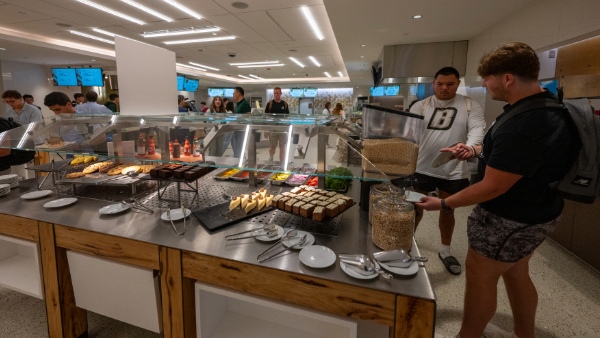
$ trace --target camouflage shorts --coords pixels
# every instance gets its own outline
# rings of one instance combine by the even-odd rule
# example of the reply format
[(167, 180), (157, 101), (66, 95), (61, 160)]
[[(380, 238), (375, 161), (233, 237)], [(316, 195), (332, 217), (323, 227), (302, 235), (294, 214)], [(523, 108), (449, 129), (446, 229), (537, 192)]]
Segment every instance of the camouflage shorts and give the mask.
[(549, 234), (553, 232), (560, 220), (560, 216), (553, 220), (542, 224), (530, 224), (522, 223), (506, 219), (485, 210), (477, 205), (468, 218), (468, 235), (469, 245), (476, 251), (487, 257), (498, 261), (511, 263), (517, 261), (533, 252), (545, 239)]

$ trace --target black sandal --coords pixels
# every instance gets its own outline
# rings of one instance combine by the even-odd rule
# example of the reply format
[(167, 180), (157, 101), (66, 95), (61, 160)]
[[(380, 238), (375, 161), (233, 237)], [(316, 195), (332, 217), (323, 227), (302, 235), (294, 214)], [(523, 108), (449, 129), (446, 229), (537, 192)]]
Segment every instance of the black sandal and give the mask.
[(446, 258), (442, 258), (441, 254), (439, 253), (438, 252), (438, 256), (446, 268), (448, 272), (454, 275), (460, 275), (462, 269), (460, 264), (457, 259), (453, 256), (447, 256)]

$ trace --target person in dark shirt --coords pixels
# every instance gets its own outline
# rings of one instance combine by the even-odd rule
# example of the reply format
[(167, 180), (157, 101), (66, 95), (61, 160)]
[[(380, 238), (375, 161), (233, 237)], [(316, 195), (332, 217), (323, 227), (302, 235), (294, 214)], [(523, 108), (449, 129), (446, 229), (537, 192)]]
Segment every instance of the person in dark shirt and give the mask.
[[(503, 278), (514, 317), (514, 334), (519, 337), (535, 337), (535, 315), (538, 301), (536, 289), (530, 277), (528, 263), (535, 250), (556, 227), (560, 220), (563, 204), (562, 196), (548, 184), (562, 178), (567, 173), (579, 151), (580, 144), (577, 130), (569, 116), (562, 111), (541, 108), (522, 113), (505, 121), (495, 130), (496, 124), (492, 126), (484, 138), (482, 146), (468, 146), (463, 144), (441, 151), (451, 151), (456, 158), (464, 160), (470, 157), (479, 156), (479, 173), (481, 181), (445, 199), (425, 197), (415, 206), (428, 210), (452, 209), (477, 203), (468, 219), (467, 228), (469, 247), (466, 259), (466, 282), (464, 308), (460, 337), (477, 337), (494, 332), (511, 335), (489, 323), (496, 311), (498, 280)], [(483, 85), (493, 100), (508, 102), (503, 112), (495, 121), (501, 120), (513, 109), (529, 105), (539, 97), (559, 100), (555, 96), (541, 88), (538, 82), (540, 63), (535, 51), (528, 45), (516, 42), (503, 45), (485, 55), (480, 62), (478, 73), (483, 79)]]
[(109, 101), (107, 101), (104, 105), (113, 112), (117, 112), (118, 111), (119, 95), (115, 93), (113, 93), (109, 95)]
[[(235, 87), (233, 97), (233, 99), (236, 103), (234, 114), (243, 114), (250, 113), (251, 109), (249, 103), (245, 100), (244, 95), (244, 89), (241, 87)], [(234, 153), (234, 158), (239, 158), (243, 156), (242, 151), (245, 134), (245, 130), (237, 130), (239, 131), (234, 131), (231, 142)]]
[[(279, 147), (280, 161), (284, 161), (285, 155), (286, 146), (288, 135), (285, 133), (271, 131), (266, 133), (270, 141), (269, 156), (270, 154), (269, 161), (273, 161), (273, 159), (278, 143)], [(265, 114), (289, 114), (289, 108), (287, 102), (281, 99), (282, 91), (280, 87), (275, 87), (273, 91), (274, 99), (268, 102), (265, 108)]]

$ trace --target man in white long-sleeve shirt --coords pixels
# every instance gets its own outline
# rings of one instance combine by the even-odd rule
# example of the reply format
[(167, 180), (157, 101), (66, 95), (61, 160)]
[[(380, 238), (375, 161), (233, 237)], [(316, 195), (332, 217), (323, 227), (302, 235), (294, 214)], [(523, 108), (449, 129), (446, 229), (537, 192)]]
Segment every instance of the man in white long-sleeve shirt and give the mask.
[[(444, 67), (436, 73), (433, 84), (435, 95), (426, 98), (414, 104), (410, 111), (424, 116), (424, 132), (420, 141), (419, 152), (415, 177), (418, 181), (418, 188), (421, 192), (426, 193), (436, 190), (440, 198), (446, 198), (469, 186), (470, 172), (466, 161), (451, 160), (447, 163), (434, 167), (434, 161), (440, 154), (440, 150), (456, 143), (461, 143), (470, 146), (480, 145), (483, 139), (485, 126), (485, 120), (481, 106), (470, 98), (456, 93), (460, 82), (460, 76), (457, 70), (451, 67)], [(439, 256), (447, 270), (452, 274), (457, 275), (461, 273), (461, 266), (454, 256), (450, 247), (455, 223), (454, 212), (450, 210), (441, 210), (439, 218), (439, 224), (441, 239), (441, 247)], [(417, 214), (417, 226), (422, 217), (422, 214)]]

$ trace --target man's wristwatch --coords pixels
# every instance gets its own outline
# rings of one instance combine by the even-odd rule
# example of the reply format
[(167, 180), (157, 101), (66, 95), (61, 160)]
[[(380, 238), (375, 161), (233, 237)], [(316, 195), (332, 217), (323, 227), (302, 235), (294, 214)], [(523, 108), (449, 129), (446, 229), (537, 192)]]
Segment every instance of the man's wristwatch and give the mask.
[(453, 209), (449, 207), (446, 203), (445, 199), (442, 199), (440, 200), (441, 204), (442, 210), (451, 210)]

